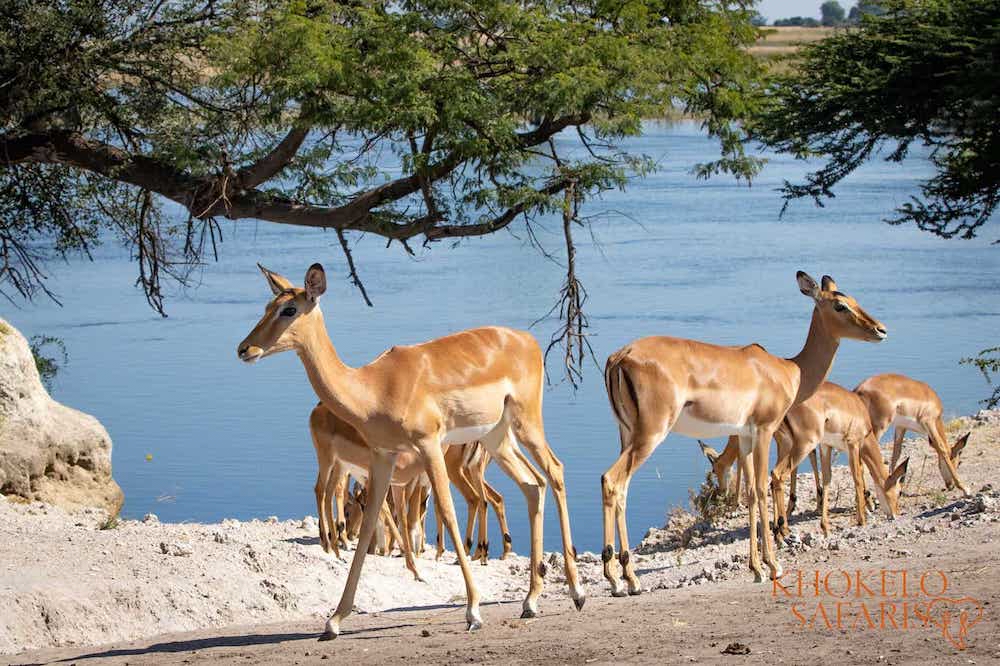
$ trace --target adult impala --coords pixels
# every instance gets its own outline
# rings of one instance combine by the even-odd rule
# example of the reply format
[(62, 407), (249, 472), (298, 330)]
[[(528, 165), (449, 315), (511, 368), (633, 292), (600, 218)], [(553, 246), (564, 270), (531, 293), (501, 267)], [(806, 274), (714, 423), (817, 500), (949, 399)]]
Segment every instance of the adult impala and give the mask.
[(812, 320), (804, 347), (792, 360), (772, 356), (756, 343), (743, 347), (727, 347), (671, 337), (649, 337), (636, 340), (610, 356), (606, 364), (605, 379), (611, 407), (619, 425), (622, 453), (602, 477), (605, 546), (602, 553), (605, 577), (610, 581), (613, 596), (623, 596), (614, 555), (616, 525), (621, 547), (619, 557), (629, 594), (639, 594), (642, 590), (630, 558), (625, 516), (628, 485), (634, 473), (671, 431), (690, 437), (715, 437), (735, 435), (739, 437), (741, 469), (750, 489), (750, 567), (757, 581), (764, 580), (757, 548), (757, 526), (761, 534), (763, 557), (773, 579), (781, 576), (767, 524), (767, 468), (770, 440), (790, 407), (810, 397), (826, 379), (842, 337), (878, 343), (886, 337), (886, 329), (852, 298), (839, 291), (833, 279), (824, 275), (821, 285), (801, 270), (796, 278), (801, 292), (814, 300)]
[(970, 493), (959, 477), (957, 470), (961, 453), (968, 441), (969, 433), (958, 439), (953, 447), (948, 446), (943, 420), (943, 404), (936, 392), (927, 384), (899, 374), (879, 374), (864, 380), (854, 390), (867, 405), (876, 439), (880, 440), (891, 425), (895, 427), (891, 465), (895, 465), (901, 453), (902, 445), (907, 429), (927, 436), (930, 444), (937, 454), (939, 470), (948, 490), (957, 487), (966, 497)]
[[(565, 494), (563, 467), (546, 442), (542, 419), (543, 359), (539, 346), (531, 334), (501, 327), (472, 329), (416, 345), (393, 347), (365, 366), (352, 369), (341, 360), (326, 330), (318, 299), (326, 290), (326, 275), (320, 264), (313, 264), (306, 272), (303, 288), (294, 287), (286, 278), (260, 267), (274, 294), (259, 322), (237, 348), (239, 359), (249, 363), (280, 352), (294, 350), (302, 362), (311, 385), (326, 408), (356, 429), (371, 448), (370, 496), (343, 595), (320, 640), (330, 640), (339, 634), (341, 621), (350, 614), (368, 545), (374, 532), (378, 509), (383, 505), (398, 455), (412, 451), (422, 459), (457, 553), (466, 586), (466, 619), (469, 630), (480, 628), (479, 594), (472, 578), (469, 559), (462, 547), (442, 447), (479, 440), (524, 493), (530, 516), (531, 547), (529, 592), (523, 603), (523, 617), (534, 617), (542, 587), (542, 525), (546, 479), (552, 485), (562, 529), (566, 580), (577, 609), (582, 608), (586, 597), (579, 583)], [(518, 443), (526, 447), (545, 475), (539, 473), (519, 449)]]

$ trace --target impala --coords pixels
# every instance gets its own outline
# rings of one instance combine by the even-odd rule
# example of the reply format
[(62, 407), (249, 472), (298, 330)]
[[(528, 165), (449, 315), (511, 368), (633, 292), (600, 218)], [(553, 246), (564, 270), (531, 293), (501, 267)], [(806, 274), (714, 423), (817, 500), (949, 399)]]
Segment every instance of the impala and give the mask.
[[(340, 358), (327, 332), (318, 300), (327, 288), (322, 265), (314, 263), (306, 272), (303, 288), (295, 287), (284, 277), (261, 268), (274, 294), (261, 319), (237, 348), (238, 357), (247, 364), (280, 352), (295, 350), (314, 390), (327, 410), (356, 429), (370, 448), (370, 498), (341, 600), (326, 625), (321, 641), (337, 637), (342, 620), (350, 614), (368, 546), (374, 532), (378, 509), (384, 503), (398, 456), (414, 452), (423, 462), (444, 521), (456, 548), (466, 588), (466, 622), (469, 630), (480, 628), (479, 594), (472, 577), (469, 560), (462, 547), (442, 447), (480, 440), (503, 471), (513, 478), (525, 495), (531, 526), (530, 582), (521, 617), (534, 617), (542, 587), (542, 527), (545, 488), (551, 483), (561, 522), (566, 580), (577, 609), (582, 608), (586, 597), (579, 583), (567, 508), (563, 466), (546, 442), (542, 418), (543, 358), (537, 342), (530, 334), (501, 327), (471, 329), (417, 345), (392, 347), (364, 367), (348, 367)], [(540, 474), (517, 445), (525, 446), (542, 470)]]
[[(886, 517), (892, 519), (899, 515), (899, 492), (908, 464), (908, 458), (890, 474), (872, 431), (866, 406), (856, 394), (830, 382), (825, 382), (809, 399), (791, 407), (774, 435), (777, 446), (777, 459), (771, 474), (771, 485), (774, 504), (774, 533), (781, 539), (789, 534), (789, 522), (793, 508), (791, 501), (786, 509), (784, 501), (784, 482), (795, 475), (800, 463), (819, 448), (822, 462), (822, 481), (817, 483), (817, 502), (821, 512), (820, 526), (824, 534), (829, 535), (828, 492), (832, 476), (831, 457), (834, 449), (848, 454), (848, 466), (855, 485), (856, 523), (861, 526), (865, 525), (867, 504), (862, 464), (867, 467), (875, 483), (875, 490)], [(730, 442), (721, 455), (703, 446), (717, 476), (721, 478), (724, 469), (730, 468), (738, 455), (738, 446)]]
[(774, 579), (781, 576), (767, 524), (767, 466), (770, 440), (790, 407), (809, 398), (825, 380), (842, 338), (876, 342), (885, 339), (887, 330), (851, 297), (839, 291), (833, 279), (825, 275), (821, 285), (801, 270), (796, 276), (800, 291), (814, 301), (812, 320), (804, 347), (793, 359), (783, 359), (770, 354), (757, 344), (741, 347), (724, 347), (691, 340), (666, 337), (648, 337), (634, 341), (609, 357), (604, 376), (612, 409), (619, 426), (622, 453), (602, 477), (605, 546), (602, 553), (605, 574), (615, 596), (623, 596), (614, 555), (616, 525), (621, 548), (619, 558), (628, 594), (639, 594), (642, 590), (630, 558), (626, 524), (626, 500), (630, 478), (671, 431), (694, 438), (738, 435), (741, 469), (750, 489), (750, 567), (757, 581), (764, 580), (757, 548), (757, 527), (760, 531), (764, 561)]
[(970, 432), (959, 438), (953, 447), (948, 446), (943, 420), (943, 404), (935, 391), (925, 383), (897, 374), (879, 374), (866, 379), (854, 389), (867, 406), (876, 439), (880, 440), (891, 425), (895, 427), (891, 464), (894, 465), (900, 456), (905, 433), (909, 430), (925, 435), (938, 457), (938, 466), (947, 490), (957, 487), (965, 496), (969, 496), (969, 492), (957, 473), (961, 453), (967, 444)]
[[(337, 417), (320, 403), (313, 410), (310, 416), (309, 427), (319, 467), (315, 488), (321, 546), (328, 552), (332, 550), (339, 558), (339, 547), (347, 535), (345, 502), (348, 475), (366, 484), (371, 453), (358, 431)], [(481, 511), (483, 518), (477, 555), (485, 565), (489, 546), (485, 536), (485, 508), (487, 500), (494, 505), (504, 538), (504, 557), (510, 552), (510, 537), (506, 521), (502, 495), (489, 486), (482, 477), (488, 457), (477, 444), (450, 446), (445, 456), (449, 477), (469, 503), (469, 521), (466, 534), (466, 544), (469, 549), (474, 521)], [(391, 483), (396, 519), (389, 527), (390, 541), (395, 540), (396, 524), (410, 538), (400, 537), (400, 548), (406, 558), (408, 568), (420, 579), (412, 555), (422, 551), (423, 508), (427, 497), (424, 491), (429, 484), (422, 461), (414, 453), (403, 453), (398, 457)]]

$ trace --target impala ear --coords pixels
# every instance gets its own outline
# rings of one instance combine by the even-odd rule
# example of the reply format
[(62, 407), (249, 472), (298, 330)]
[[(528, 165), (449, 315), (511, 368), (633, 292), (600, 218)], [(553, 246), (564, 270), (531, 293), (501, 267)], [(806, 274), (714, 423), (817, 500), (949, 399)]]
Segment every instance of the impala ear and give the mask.
[(312, 301), (316, 301), (326, 290), (327, 283), (326, 282), (325, 272), (321, 264), (315, 263), (310, 266), (305, 275), (304, 284), (307, 297)]
[(798, 271), (796, 277), (799, 289), (805, 295), (817, 300), (820, 293), (820, 287), (814, 279), (806, 273), (802, 271)]
[(887, 491), (891, 489), (897, 483), (901, 485), (905, 482), (905, 476), (907, 471), (909, 459), (905, 458), (897, 467), (886, 480), (884, 484), (884, 489)]
[(712, 465), (715, 465), (720, 455), (715, 449), (705, 444), (702, 440), (698, 440), (699, 445), (703, 453)]
[(961, 453), (966, 446), (970, 435), (971, 435), (971, 430), (957, 440), (951, 450), (950, 455), (951, 460), (957, 462), (959, 461)]
[(838, 291), (837, 285), (835, 281), (832, 277), (828, 275), (824, 275), (821, 279), (821, 287), (823, 291)]
[(279, 294), (288, 289), (292, 288), (291, 282), (284, 277), (267, 269), (259, 263), (257, 265), (267, 281), (274, 295)]

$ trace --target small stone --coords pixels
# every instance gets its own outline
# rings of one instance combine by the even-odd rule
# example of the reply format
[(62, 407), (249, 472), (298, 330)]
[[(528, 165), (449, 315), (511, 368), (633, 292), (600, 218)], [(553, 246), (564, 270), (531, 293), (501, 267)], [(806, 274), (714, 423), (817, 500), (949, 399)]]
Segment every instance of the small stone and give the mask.
[(148, 524), (159, 524), (159, 519), (157, 515), (153, 513), (148, 513), (143, 516), (142, 522)]
[(279, 521), (278, 520), (277, 516), (271, 516), (267, 517), (265, 522), (271, 524), (275, 524)]
[(193, 554), (193, 549), (190, 544), (180, 543), (179, 542), (171, 543), (161, 542), (160, 545), (161, 552), (166, 555), (179, 556), (189, 556)]
[(426, 629), (422, 629), (424, 630), (421, 630), (421, 636), (427, 638), (425, 637), (430, 637), (431, 635), (430, 631)]

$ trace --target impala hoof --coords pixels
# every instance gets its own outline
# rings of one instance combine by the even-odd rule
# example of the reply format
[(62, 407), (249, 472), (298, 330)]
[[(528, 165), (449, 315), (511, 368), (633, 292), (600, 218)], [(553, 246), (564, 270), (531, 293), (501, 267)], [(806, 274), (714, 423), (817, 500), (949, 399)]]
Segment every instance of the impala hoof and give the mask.
[(319, 642), (330, 641), (336, 639), (338, 636), (338, 634), (330, 631), (325, 631), (318, 639)]
[(531, 619), (537, 617), (537, 612), (529, 608), (524, 608), (520, 617), (522, 619)]
[(467, 623), (467, 631), (472, 632), (481, 629), (482, 625), (481, 621), (472, 621)]
[(628, 596), (628, 592), (624, 590), (620, 590), (616, 589), (612, 591), (612, 596), (618, 598), (620, 598)]
[(582, 611), (586, 601), (585, 595), (580, 597), (573, 600), (573, 601), (577, 611)]
[(629, 589), (628, 591), (628, 595), (631, 596), (638, 596), (642, 594), (642, 590), (641, 588), (637, 588), (635, 589)]

